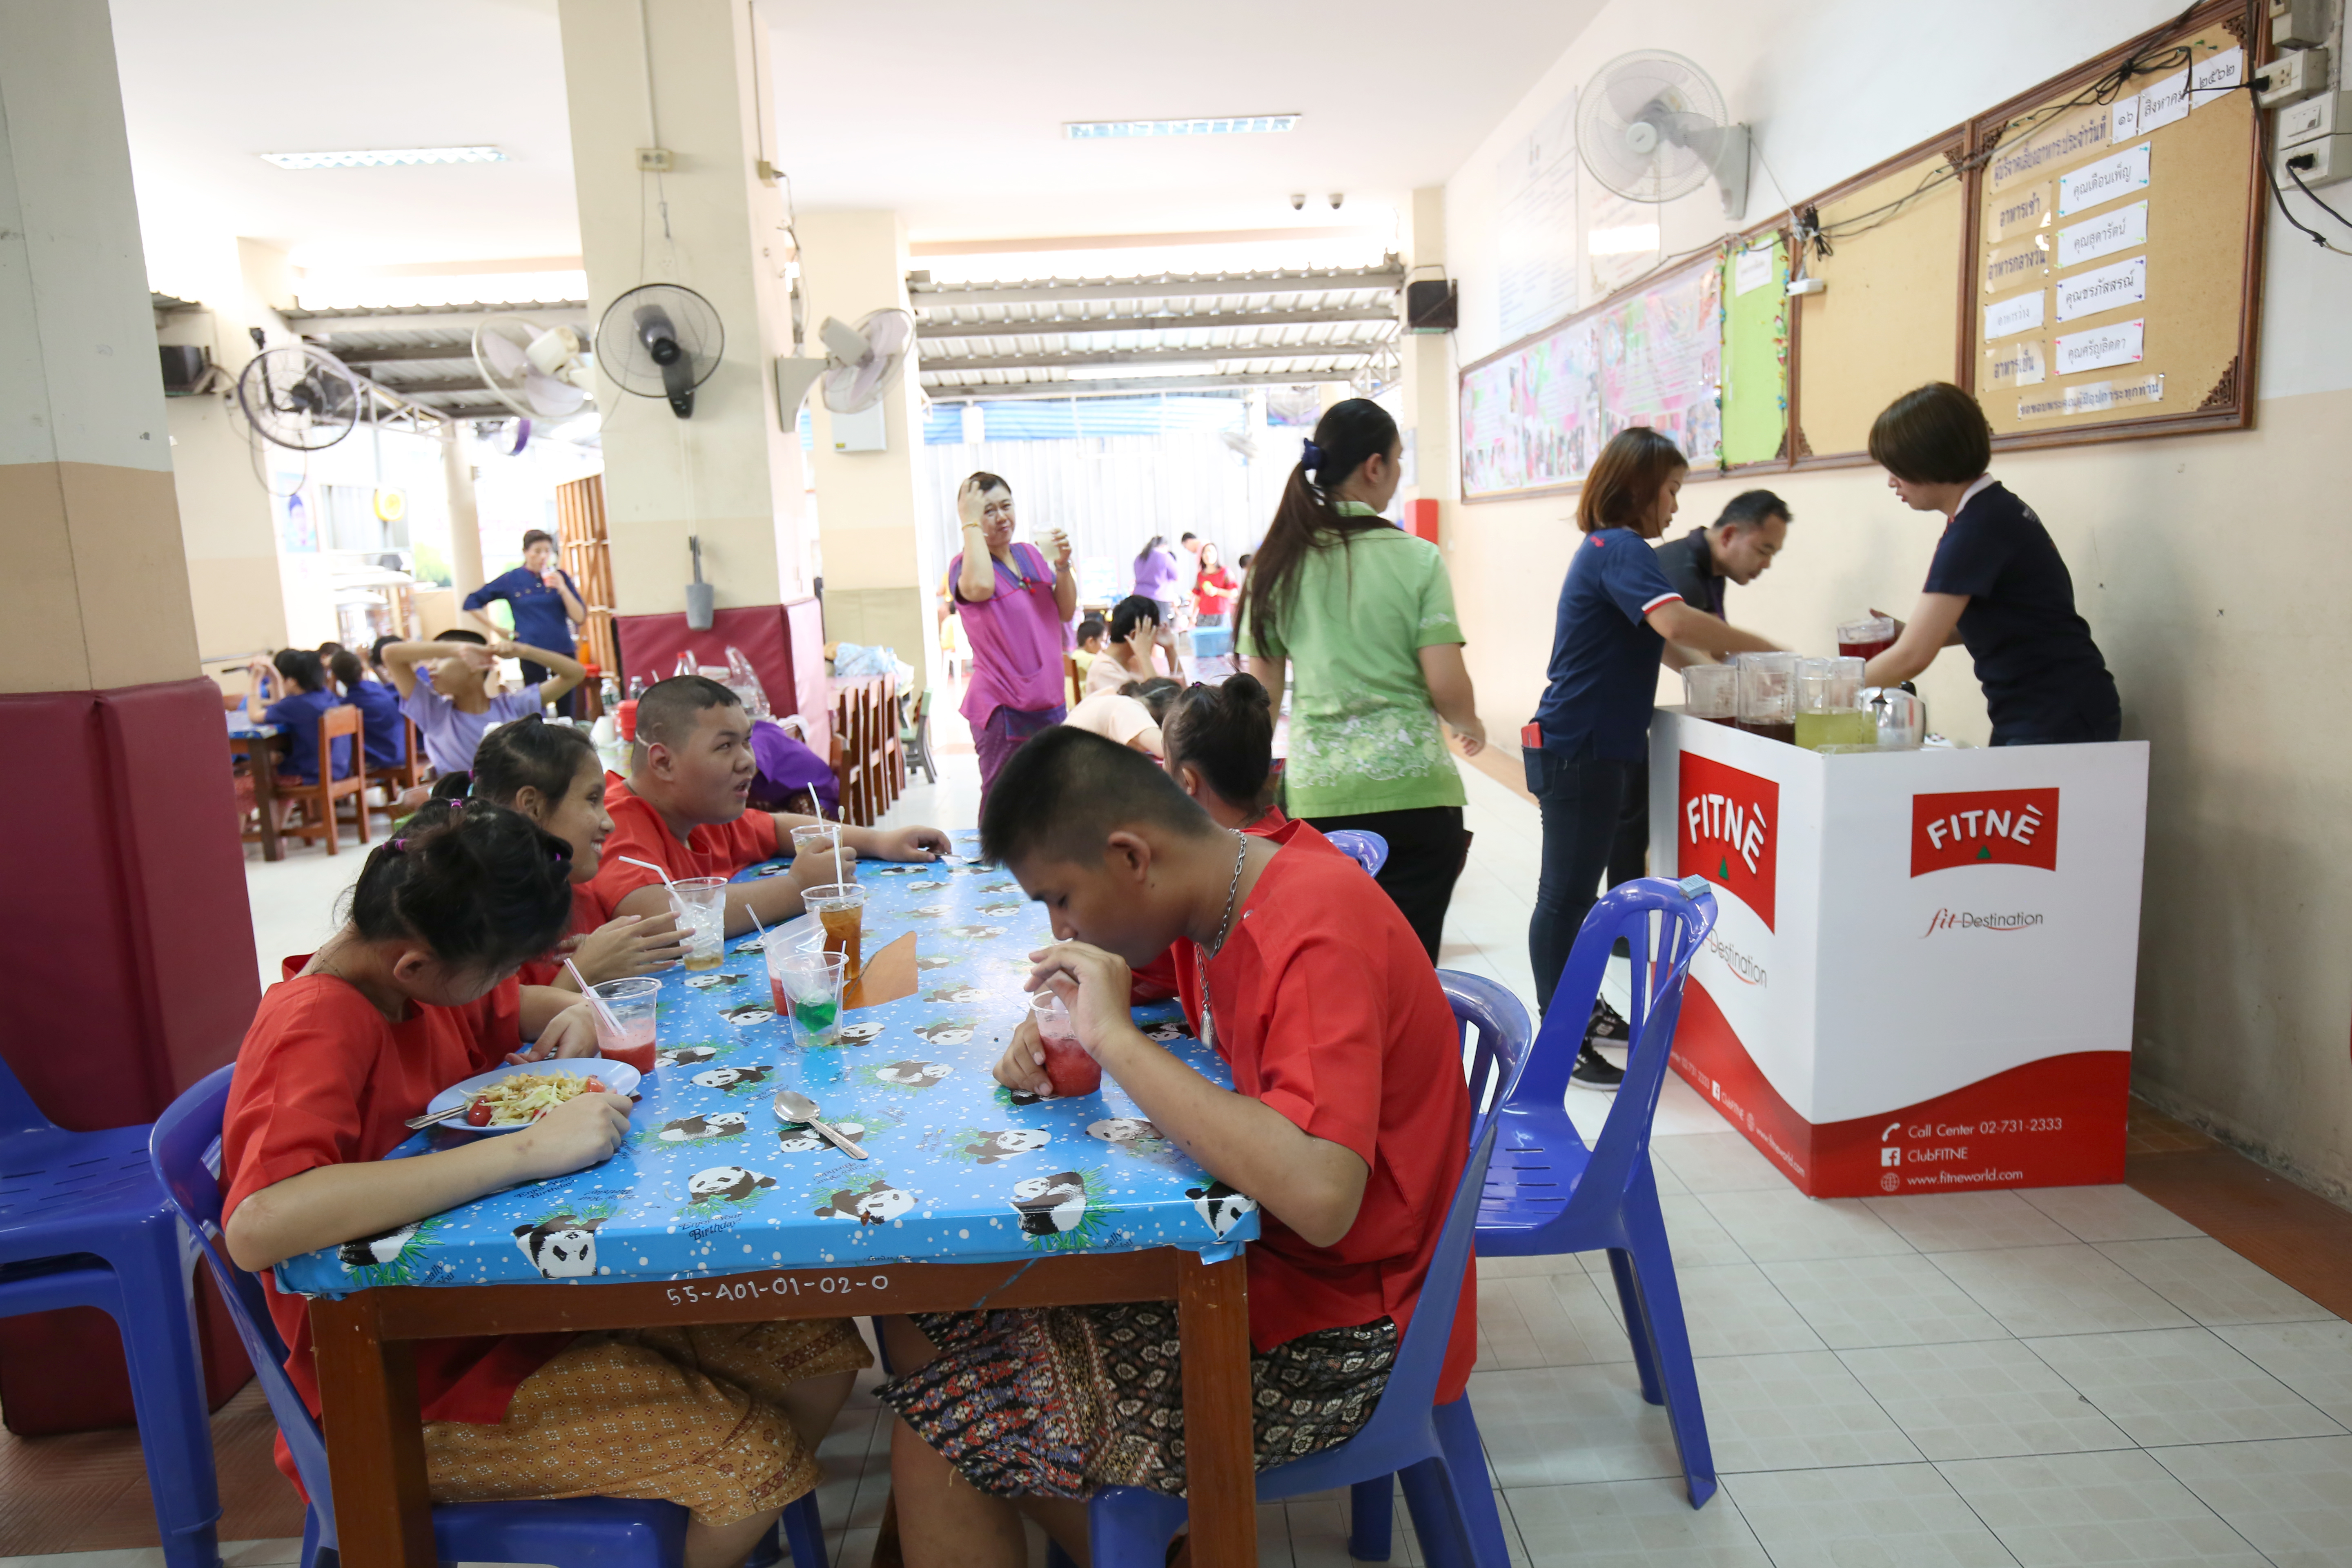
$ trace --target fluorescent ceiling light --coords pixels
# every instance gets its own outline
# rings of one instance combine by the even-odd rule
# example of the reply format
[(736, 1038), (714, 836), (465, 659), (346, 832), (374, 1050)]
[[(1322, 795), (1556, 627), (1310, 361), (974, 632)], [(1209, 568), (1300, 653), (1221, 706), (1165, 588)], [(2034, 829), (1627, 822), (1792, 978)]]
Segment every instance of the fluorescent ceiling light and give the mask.
[[(1084, 364), (1068, 367), (1067, 374), (1071, 379), (1096, 380), (1149, 377), (1213, 375), (1218, 373), (1218, 363), (1213, 358), (1196, 361), (1174, 361), (1117, 364)], [(941, 366), (951, 366), (951, 362), (941, 361)]]
[(426, 148), (384, 149), (298, 153), (268, 153), (260, 154), (263, 160), (288, 170), (432, 164), (480, 163), (506, 161), (506, 155), (499, 147), (486, 145)]
[(1124, 139), (1286, 132), (1296, 128), (1301, 117), (1296, 114), (1165, 120), (1111, 121), (1064, 122), (1066, 140)]

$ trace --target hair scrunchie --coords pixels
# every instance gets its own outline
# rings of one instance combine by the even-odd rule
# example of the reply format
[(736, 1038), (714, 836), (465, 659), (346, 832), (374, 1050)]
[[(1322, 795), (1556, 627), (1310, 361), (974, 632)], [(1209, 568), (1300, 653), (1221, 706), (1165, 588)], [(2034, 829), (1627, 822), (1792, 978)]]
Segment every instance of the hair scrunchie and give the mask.
[(1302, 468), (1310, 472), (1318, 472), (1324, 464), (1324, 452), (1310, 437), (1303, 440), (1300, 462)]

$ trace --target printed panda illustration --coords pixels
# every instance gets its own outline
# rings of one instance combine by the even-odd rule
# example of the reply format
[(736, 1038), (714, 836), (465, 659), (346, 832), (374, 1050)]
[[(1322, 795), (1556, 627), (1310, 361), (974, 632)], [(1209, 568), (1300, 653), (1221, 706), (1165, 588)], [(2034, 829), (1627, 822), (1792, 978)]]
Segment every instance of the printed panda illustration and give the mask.
[(1257, 1208), (1255, 1200), (1233, 1189), (1222, 1182), (1213, 1182), (1207, 1188), (1187, 1188), (1187, 1196), (1191, 1198), (1197, 1212), (1217, 1237), (1223, 1238), (1237, 1225), (1241, 1218)]
[(339, 1260), (347, 1270), (394, 1263), (418, 1230), (420, 1222), (412, 1222), (396, 1228), (341, 1244), (338, 1251)]
[(1160, 1139), (1163, 1136), (1151, 1121), (1140, 1118), (1117, 1117), (1097, 1121), (1089, 1124), (1087, 1130), (1090, 1136), (1113, 1144)]
[(656, 1067), (696, 1066), (715, 1059), (719, 1053), (713, 1047), (691, 1046), (659, 1051), (656, 1055)]
[[(944, 928), (943, 934), (950, 937), (963, 940), (981, 941), (991, 940), (1006, 934), (1006, 927), (991, 924), (966, 924)], [(937, 912), (947, 912), (943, 910)]]
[(1013, 1184), (1012, 1205), (1019, 1215), (1022, 1231), (1034, 1236), (1051, 1236), (1074, 1230), (1083, 1220), (1087, 1202), (1083, 1181), (1079, 1173), (1072, 1170), (1049, 1176), (1027, 1178)]
[(757, 1196), (761, 1189), (776, 1186), (776, 1178), (739, 1166), (729, 1165), (704, 1169), (690, 1177), (688, 1184), (689, 1203), (710, 1204), (721, 1201), (742, 1202)]
[(951, 966), (960, 961), (953, 954), (918, 954), (917, 966), (919, 971), (932, 971)]
[(951, 912), (952, 906), (946, 904), (928, 904), (910, 908), (907, 912), (909, 917), (918, 918), (935, 919)]
[(992, 1164), (1019, 1154), (1028, 1152), (1045, 1146), (1051, 1140), (1049, 1132), (1031, 1130), (1011, 1130), (990, 1132), (984, 1131), (981, 1141), (964, 1146), (963, 1152), (981, 1164)]
[(764, 1081), (774, 1070), (772, 1066), (761, 1065), (743, 1067), (724, 1067), (710, 1068), (694, 1075), (691, 1081), (700, 1087), (731, 1090), (740, 1088), (753, 1087)]
[(601, 1218), (581, 1221), (569, 1213), (560, 1214), (539, 1225), (514, 1227), (517, 1244), (544, 1279), (589, 1278), (596, 1273), (595, 1232), (604, 1221)]
[(891, 1185), (887, 1177), (877, 1177), (866, 1188), (840, 1190), (832, 1194), (828, 1203), (814, 1211), (816, 1216), (855, 1219), (862, 1226), (886, 1224), (908, 1213), (914, 1205), (914, 1194)]
[[(780, 1131), (778, 1139), (780, 1151), (790, 1153), (810, 1152), (833, 1147), (823, 1137), (812, 1129), (797, 1126), (786, 1126)], [(867, 1130), (863, 1124), (853, 1121), (835, 1123), (835, 1130), (854, 1142), (859, 1141)]]
[(1007, 879), (982, 885), (982, 890), (988, 892), (1014, 892), (1020, 890), (1017, 881)]
[(958, 984), (928, 993), (925, 999), (929, 1002), (951, 1005), (965, 1005), (982, 1001), (985, 994), (978, 988), (966, 984)]
[(908, 882), (905, 885), (909, 891), (934, 891), (946, 889), (951, 885), (949, 881), (942, 879), (926, 879)]
[(748, 1131), (748, 1114), (740, 1111), (720, 1111), (669, 1121), (659, 1130), (657, 1136), (661, 1141), (682, 1142), (698, 1139), (736, 1136)]
[(1191, 1032), (1181, 1019), (1160, 1022), (1148, 1026), (1144, 1031), (1148, 1038), (1157, 1042), (1166, 1043), (1191, 1037)]
[(721, 1010), (720, 1016), (732, 1026), (745, 1027), (772, 1021), (776, 1015), (772, 1005), (764, 1002), (740, 1005)]
[(745, 978), (744, 974), (715, 972), (687, 974), (685, 983), (688, 987), (701, 990), (740, 984)]
[[(952, 1065), (916, 1060), (900, 1060), (875, 1069), (875, 1076), (879, 1081), (912, 1088), (931, 1088), (950, 1076), (953, 1070)], [(969, 1031), (964, 1031), (965, 1037), (969, 1039)]]
[(1023, 907), (1018, 901), (1000, 901), (978, 906), (975, 911), (981, 914), (998, 917), (1017, 914)]
[(885, 1031), (886, 1025), (880, 1022), (868, 1020), (843, 1026), (839, 1031), (839, 1038), (844, 1044), (855, 1046), (869, 1045)]
[(973, 1027), (967, 1024), (934, 1023), (912, 1028), (912, 1033), (928, 1043), (943, 1048), (957, 1047), (969, 1043), (974, 1035)]

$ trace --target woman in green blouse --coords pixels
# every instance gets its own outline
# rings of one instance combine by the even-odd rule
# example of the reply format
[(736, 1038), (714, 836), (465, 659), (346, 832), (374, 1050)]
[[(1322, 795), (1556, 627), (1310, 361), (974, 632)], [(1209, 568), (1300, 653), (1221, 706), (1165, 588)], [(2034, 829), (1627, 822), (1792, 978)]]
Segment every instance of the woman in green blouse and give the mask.
[(1291, 690), (1288, 756), (1284, 775), (1287, 810), (1324, 831), (1348, 827), (1377, 833), (1390, 847), (1379, 879), (1435, 961), (1447, 907), (1464, 859), (1464, 787), (1446, 747), (1441, 719), (1469, 756), (1485, 746), (1446, 571), (1435, 546), (1402, 531), (1378, 515), (1398, 489), (1402, 447), (1392, 417), (1369, 400), (1349, 398), (1324, 413), (1287, 482), (1279, 508), (1252, 564), (1238, 612), (1237, 647), (1279, 710), (1287, 676)]

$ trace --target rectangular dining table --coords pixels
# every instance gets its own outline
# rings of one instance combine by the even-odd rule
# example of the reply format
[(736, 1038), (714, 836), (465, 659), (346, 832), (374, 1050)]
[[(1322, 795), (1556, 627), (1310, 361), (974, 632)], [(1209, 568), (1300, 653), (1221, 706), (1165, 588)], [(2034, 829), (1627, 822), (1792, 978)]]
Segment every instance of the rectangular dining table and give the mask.
[(254, 802), (257, 810), (264, 860), (275, 863), (283, 857), (274, 808), (277, 726), (253, 723), (240, 709), (226, 711), (226, 729), (232, 764), (243, 758), (252, 783)]
[[(759, 938), (740, 940), (716, 971), (664, 970), (656, 1069), (643, 1081), (628, 1143), (601, 1166), (505, 1191), (399, 1230), (288, 1260), (277, 1271), (280, 1289), (309, 1293), (342, 1561), (352, 1568), (429, 1568), (435, 1560), (412, 1342), (436, 1337), (1171, 1300), (1179, 1313), (1192, 1558), (1205, 1568), (1238, 1568), (1255, 1560), (1252, 1402), (1244, 1245), (1258, 1234), (1254, 1202), (1213, 1183), (1108, 1079), (1096, 1095), (1039, 1100), (996, 1085), (990, 1071), (1025, 1010), (1026, 953), (1049, 940), (1042, 913), (1003, 872), (962, 859), (938, 865), (857, 867), (866, 889), (865, 954), (912, 932), (916, 982), (911, 994), (842, 1013), (840, 1045), (806, 1049), (774, 1008)], [(1138, 1023), (1216, 1082), (1231, 1083), (1223, 1065), (1165, 1002), (1137, 1009)], [(856, 1161), (772, 1110), (775, 1089), (798, 1088), (869, 1155)], [(437, 1129), (403, 1143), (395, 1159), (484, 1134)], [(779, 946), (817, 940), (806, 921), (770, 933)]]

